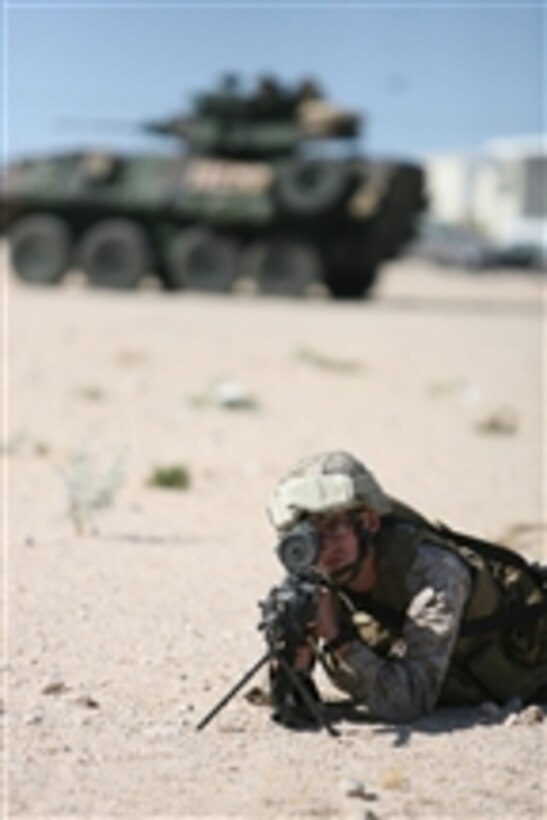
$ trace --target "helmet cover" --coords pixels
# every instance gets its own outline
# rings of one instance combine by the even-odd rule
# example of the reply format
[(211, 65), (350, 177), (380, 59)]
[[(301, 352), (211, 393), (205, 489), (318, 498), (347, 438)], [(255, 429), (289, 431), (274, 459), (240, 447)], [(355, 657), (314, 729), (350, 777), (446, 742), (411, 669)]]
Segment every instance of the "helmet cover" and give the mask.
[(310, 514), (318, 514), (363, 506), (375, 512), (380, 516), (389, 513), (391, 509), (390, 501), (372, 474), (363, 463), (345, 451), (328, 451), (301, 459), (278, 484), (273, 493), (267, 508), (269, 517), (274, 527), (282, 530), (292, 526), (301, 518)]

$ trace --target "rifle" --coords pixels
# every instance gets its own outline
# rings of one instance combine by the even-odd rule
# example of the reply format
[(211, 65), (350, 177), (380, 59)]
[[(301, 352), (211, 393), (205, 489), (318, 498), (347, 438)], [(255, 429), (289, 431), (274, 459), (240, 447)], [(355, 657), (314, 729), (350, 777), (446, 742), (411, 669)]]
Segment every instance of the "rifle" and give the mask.
[(305, 643), (310, 623), (314, 620), (316, 609), (317, 589), (325, 580), (314, 568), (318, 547), (315, 531), (308, 524), (300, 524), (284, 536), (277, 547), (278, 554), (289, 573), (281, 584), (272, 588), (264, 601), (259, 602), (262, 616), (257, 628), (264, 634), (267, 646), (265, 653), (253, 664), (221, 699), (199, 722), (196, 729), (201, 731), (264, 665), (269, 663), (273, 713), (274, 720), (292, 728), (308, 728), (314, 724), (319, 728), (325, 728), (332, 737), (339, 734), (329, 723), (324, 712), (324, 705), (312, 680), (308, 673), (295, 670), (293, 665), (297, 649)]

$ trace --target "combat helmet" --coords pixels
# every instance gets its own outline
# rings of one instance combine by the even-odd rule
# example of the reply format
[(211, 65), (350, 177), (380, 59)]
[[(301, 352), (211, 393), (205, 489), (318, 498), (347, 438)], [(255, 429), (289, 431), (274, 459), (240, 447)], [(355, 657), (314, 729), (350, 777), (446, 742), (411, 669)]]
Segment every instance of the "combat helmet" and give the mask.
[(285, 530), (307, 515), (365, 506), (380, 516), (388, 514), (391, 510), (391, 503), (371, 472), (362, 463), (349, 453), (337, 450), (319, 453), (300, 460), (281, 480), (276, 487), (269, 502), (267, 509), (270, 520), (276, 529)]

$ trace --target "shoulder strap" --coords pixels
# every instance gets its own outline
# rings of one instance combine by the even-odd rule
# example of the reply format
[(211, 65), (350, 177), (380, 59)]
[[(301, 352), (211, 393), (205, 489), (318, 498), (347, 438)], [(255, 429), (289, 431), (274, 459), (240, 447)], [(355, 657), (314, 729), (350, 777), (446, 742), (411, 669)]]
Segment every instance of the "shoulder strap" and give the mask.
[(455, 543), (460, 545), (469, 547), (485, 559), (499, 562), (506, 565), (510, 565), (529, 573), (537, 580), (536, 575), (536, 571), (532, 565), (522, 556), (509, 548), (486, 541), (467, 534), (455, 531), (439, 521), (435, 528), (441, 535), (447, 537)]

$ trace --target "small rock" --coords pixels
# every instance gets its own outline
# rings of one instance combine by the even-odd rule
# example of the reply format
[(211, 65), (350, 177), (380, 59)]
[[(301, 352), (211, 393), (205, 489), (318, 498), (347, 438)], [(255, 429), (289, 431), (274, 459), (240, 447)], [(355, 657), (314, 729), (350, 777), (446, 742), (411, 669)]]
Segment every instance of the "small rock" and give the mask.
[(176, 712), (179, 717), (185, 717), (190, 713), (194, 712), (194, 704), (180, 704), (177, 708)]
[(224, 724), (220, 729), (221, 733), (232, 734), (238, 734), (247, 732), (246, 726), (242, 723), (233, 723), (231, 724)]
[(529, 725), (542, 722), (545, 720), (545, 714), (542, 708), (537, 703), (529, 706), (520, 713), (519, 718), (519, 722), (525, 725)]
[(345, 797), (365, 799), (367, 795), (365, 785), (361, 780), (349, 779), (343, 779), (339, 785), (341, 795)]
[(23, 718), (23, 724), (28, 726), (41, 724), (43, 722), (44, 716), (43, 712), (40, 710), (35, 710), (26, 714)]
[(514, 712), (510, 714), (504, 722), (504, 726), (527, 725), (532, 725), (544, 721), (545, 717), (543, 710), (539, 705), (532, 705), (519, 712)]
[(99, 709), (99, 702), (94, 699), (89, 695), (85, 694), (76, 698), (74, 702), (78, 705), (90, 709)]
[(141, 656), (139, 659), (139, 665), (144, 666), (153, 666), (154, 664), (154, 659), (148, 656)]
[(253, 705), (262, 706), (271, 706), (272, 704), (270, 693), (260, 686), (252, 686), (244, 695), (245, 700)]
[(507, 407), (502, 407), (489, 415), (476, 424), (476, 430), (480, 433), (484, 434), (505, 435), (511, 435), (516, 433), (518, 429), (518, 417), (516, 412), (513, 408)]
[(49, 695), (58, 695), (68, 691), (68, 686), (62, 680), (58, 679), (54, 679), (45, 684), (45, 685), (42, 689), (42, 694)]
[(407, 778), (403, 770), (396, 768), (392, 768), (386, 771), (381, 780), (381, 784), (382, 788), (390, 790), (400, 790), (404, 789), (407, 783)]
[(212, 393), (212, 400), (214, 404), (221, 407), (231, 409), (254, 409), (256, 405), (255, 399), (243, 385), (236, 381), (227, 381), (218, 382), (213, 388)]

